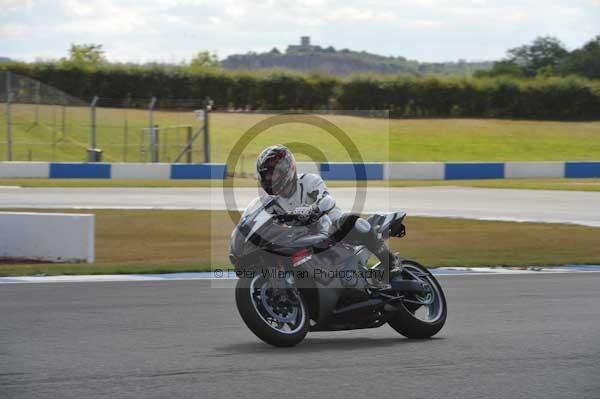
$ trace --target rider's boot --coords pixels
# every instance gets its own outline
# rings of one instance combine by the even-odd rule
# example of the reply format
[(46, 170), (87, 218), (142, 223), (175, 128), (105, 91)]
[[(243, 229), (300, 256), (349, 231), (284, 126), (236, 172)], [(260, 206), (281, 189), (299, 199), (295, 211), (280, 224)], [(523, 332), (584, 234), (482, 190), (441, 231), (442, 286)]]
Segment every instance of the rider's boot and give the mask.
[(357, 216), (357, 215), (348, 214), (341, 217), (337, 222), (336, 233), (332, 236), (336, 240), (347, 240), (351, 242), (360, 242), (364, 244), (368, 250), (376, 256), (383, 267), (374, 270), (383, 271), (374, 278), (370, 279), (374, 288), (379, 289), (387, 289), (391, 288), (389, 281), (391, 271), (402, 267), (401, 259), (390, 251), (383, 238), (376, 232), (368, 221)]
[(376, 279), (372, 279), (377, 289), (384, 290), (391, 288), (390, 281), (391, 272), (402, 268), (402, 263), (400, 258), (392, 252), (382, 239), (377, 239), (376, 241), (372, 241), (367, 247), (378, 259), (383, 267), (380, 268), (383, 274), (378, 275)]
[(394, 270), (402, 267), (402, 263), (400, 258), (396, 254), (391, 251), (387, 245), (382, 241), (379, 246), (373, 251), (374, 254), (378, 259), (381, 263), (386, 274), (386, 281), (390, 282), (389, 281), (390, 272)]

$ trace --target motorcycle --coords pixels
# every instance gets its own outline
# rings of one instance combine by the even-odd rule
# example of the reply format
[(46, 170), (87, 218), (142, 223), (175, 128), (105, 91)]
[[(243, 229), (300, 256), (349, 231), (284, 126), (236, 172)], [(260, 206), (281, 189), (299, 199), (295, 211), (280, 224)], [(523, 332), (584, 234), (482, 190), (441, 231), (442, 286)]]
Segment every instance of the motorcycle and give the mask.
[[(238, 277), (235, 292), (237, 309), (248, 328), (259, 338), (269, 344), (282, 347), (293, 346), (302, 341), (309, 331), (332, 331), (373, 328), (387, 324), (406, 338), (422, 339), (432, 337), (443, 328), (447, 315), (447, 304), (442, 287), (427, 268), (412, 260), (402, 259), (401, 266), (388, 271), (380, 262), (371, 262), (374, 256), (363, 244), (349, 237), (336, 241), (323, 232), (331, 222), (326, 213), (334, 207), (333, 201), (323, 201), (317, 206), (324, 216), (316, 220), (307, 219), (305, 209), (288, 212), (279, 207), (275, 196), (267, 196), (258, 200), (246, 210), (232, 234), (230, 245), (230, 260)], [(372, 214), (367, 220), (382, 239), (392, 236), (401, 237), (405, 234), (404, 221), (406, 214), (402, 212)]]

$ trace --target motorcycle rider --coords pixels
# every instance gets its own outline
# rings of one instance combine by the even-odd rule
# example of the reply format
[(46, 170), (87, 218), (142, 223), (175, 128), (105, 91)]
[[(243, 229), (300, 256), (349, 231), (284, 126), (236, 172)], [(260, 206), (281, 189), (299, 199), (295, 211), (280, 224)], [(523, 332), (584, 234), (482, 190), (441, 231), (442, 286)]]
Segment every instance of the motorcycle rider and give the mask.
[(369, 222), (357, 215), (342, 212), (337, 206), (323, 216), (317, 205), (326, 196), (334, 199), (321, 177), (312, 173), (297, 173), (296, 162), (292, 152), (285, 146), (279, 144), (265, 148), (258, 157), (256, 164), (257, 178), (261, 186), (267, 194), (277, 196), (277, 204), (287, 212), (302, 207), (308, 207), (307, 218), (313, 221), (318, 220), (322, 217), (330, 217), (332, 226), (325, 233), (336, 241), (345, 240), (352, 242), (360, 242), (381, 261), (388, 271), (396, 267), (401, 267), (401, 263), (398, 257), (390, 251), (384, 240), (378, 236)]

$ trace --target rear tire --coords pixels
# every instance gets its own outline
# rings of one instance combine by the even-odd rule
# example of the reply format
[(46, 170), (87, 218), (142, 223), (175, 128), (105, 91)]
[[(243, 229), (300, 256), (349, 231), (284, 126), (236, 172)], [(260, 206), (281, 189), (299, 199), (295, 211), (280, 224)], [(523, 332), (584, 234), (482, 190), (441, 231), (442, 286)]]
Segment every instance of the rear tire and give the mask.
[(447, 316), (447, 306), (445, 296), (439, 283), (427, 268), (413, 261), (402, 261), (405, 268), (409, 270), (419, 270), (422, 274), (426, 275), (425, 280), (432, 286), (433, 290), (438, 297), (440, 309), (434, 320), (430, 321), (425, 321), (416, 317), (415, 313), (420, 306), (409, 303), (402, 303), (396, 316), (391, 320), (388, 323), (392, 328), (405, 337), (415, 339), (424, 339), (432, 337), (442, 329), (445, 323)]
[(259, 338), (263, 341), (271, 345), (279, 347), (289, 347), (294, 346), (303, 340), (309, 329), (309, 320), (308, 307), (302, 295), (298, 293), (298, 299), (300, 302), (299, 311), (303, 312), (301, 321), (297, 327), (291, 332), (280, 332), (267, 322), (259, 313), (253, 299), (252, 287), (255, 280), (262, 278), (258, 275), (253, 278), (240, 278), (236, 285), (235, 294), (237, 309), (244, 322), (251, 331)]

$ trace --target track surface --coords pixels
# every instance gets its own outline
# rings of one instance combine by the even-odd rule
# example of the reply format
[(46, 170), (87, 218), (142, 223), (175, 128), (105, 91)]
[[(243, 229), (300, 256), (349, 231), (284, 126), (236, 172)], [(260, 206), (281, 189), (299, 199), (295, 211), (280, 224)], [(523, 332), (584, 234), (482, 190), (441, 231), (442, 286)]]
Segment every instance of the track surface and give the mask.
[(0, 296), (0, 398), (129, 398), (302, 397), (503, 398), (600, 398), (598, 371), (600, 356), (600, 273), (560, 275), (512, 275), (439, 277), (446, 290), (450, 308), (448, 323), (436, 339), (421, 341), (405, 340), (387, 326), (372, 330), (310, 334), (300, 346), (288, 349), (271, 348), (257, 340), (244, 326), (235, 309), (232, 288), (210, 288), (210, 281), (188, 281), (119, 283), (22, 284), (1, 286)]
[[(354, 209), (366, 212), (401, 209), (412, 215), (518, 221), (569, 223), (600, 227), (600, 193), (589, 192), (468, 188), (460, 187), (434, 187), (388, 188), (372, 187), (367, 189), (365, 206)], [(226, 209), (222, 188), (0, 188), (0, 208), (80, 208), (187, 209), (221, 210)], [(354, 188), (332, 188), (339, 206), (344, 210), (352, 210), (356, 192)], [(235, 192), (236, 208), (243, 209), (259, 192), (254, 188), (237, 188)]]

